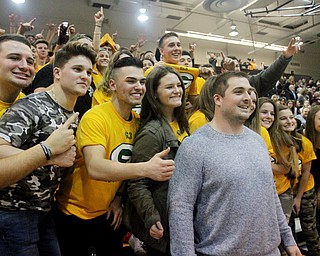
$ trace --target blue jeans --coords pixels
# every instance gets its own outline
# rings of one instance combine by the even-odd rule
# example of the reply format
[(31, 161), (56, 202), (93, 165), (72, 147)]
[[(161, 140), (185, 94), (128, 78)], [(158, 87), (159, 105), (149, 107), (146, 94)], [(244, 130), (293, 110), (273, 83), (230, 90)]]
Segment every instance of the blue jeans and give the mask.
[(0, 211), (0, 256), (61, 256), (56, 234), (55, 227), (51, 213), (38, 211)]

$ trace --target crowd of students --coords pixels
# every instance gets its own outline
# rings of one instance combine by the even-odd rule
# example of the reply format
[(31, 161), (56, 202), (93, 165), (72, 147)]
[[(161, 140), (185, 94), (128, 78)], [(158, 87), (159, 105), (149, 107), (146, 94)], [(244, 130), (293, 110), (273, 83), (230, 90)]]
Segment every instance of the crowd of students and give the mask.
[(0, 255), (123, 255), (123, 240), (127, 232), (135, 245), (144, 243), (144, 248), (133, 246), (137, 253), (152, 255), (301, 255), (294, 239), (294, 218), (299, 216), (309, 255), (320, 255), (319, 224), (320, 214), (316, 215), (318, 207), (320, 176), (317, 171), (320, 143), (319, 81), (295, 81), (293, 76), (281, 84), (283, 73), (297, 49), (292, 38), (285, 51), (268, 67), (257, 74), (249, 77), (241, 71), (238, 59), (233, 56), (224, 57), (220, 69), (208, 63), (195, 69), (193, 58), (194, 46), (183, 52), (178, 34), (168, 33), (160, 38), (156, 52), (140, 52), (144, 39), (127, 49), (116, 44), (116, 34), (100, 36), (104, 15), (102, 9), (94, 15), (95, 29), (92, 37), (75, 33), (73, 25), (61, 24), (57, 31), (57, 41), (49, 58), (49, 49), (54, 39), (54, 26), (50, 25), (49, 41), (30, 35), (20, 35), (33, 29), (33, 21), (21, 23), (17, 34), (3, 34), (0, 39)]

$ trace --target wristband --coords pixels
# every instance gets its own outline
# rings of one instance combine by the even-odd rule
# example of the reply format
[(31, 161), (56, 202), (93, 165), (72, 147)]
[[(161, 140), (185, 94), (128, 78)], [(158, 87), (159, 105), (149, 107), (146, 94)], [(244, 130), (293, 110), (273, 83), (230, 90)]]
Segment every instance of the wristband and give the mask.
[(51, 160), (50, 159), (52, 155), (51, 149), (43, 142), (40, 142), (40, 146), (41, 146), (43, 151), (45, 155), (47, 160)]
[(101, 27), (101, 25), (94, 25), (97, 27)]

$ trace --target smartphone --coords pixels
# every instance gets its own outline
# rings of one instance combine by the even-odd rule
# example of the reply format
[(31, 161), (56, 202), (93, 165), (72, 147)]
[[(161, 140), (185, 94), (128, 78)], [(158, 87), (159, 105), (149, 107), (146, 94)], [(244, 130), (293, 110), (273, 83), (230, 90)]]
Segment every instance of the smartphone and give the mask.
[(69, 34), (68, 30), (69, 24), (68, 22), (63, 22), (59, 25), (58, 34), (58, 42), (56, 42), (60, 45), (65, 44), (68, 42), (69, 38)]
[(300, 46), (303, 44), (302, 40), (300, 36), (295, 36), (294, 39), (294, 45), (298, 48), (296, 49), (300, 50)]

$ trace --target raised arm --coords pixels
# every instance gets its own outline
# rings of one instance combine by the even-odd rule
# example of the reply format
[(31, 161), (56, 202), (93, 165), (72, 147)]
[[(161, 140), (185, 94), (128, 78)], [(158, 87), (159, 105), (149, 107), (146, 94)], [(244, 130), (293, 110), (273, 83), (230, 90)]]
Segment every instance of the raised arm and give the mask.
[(18, 34), (24, 35), (26, 33), (24, 32), (30, 31), (34, 29), (34, 25), (33, 24), (36, 19), (37, 18), (34, 18), (28, 22), (24, 22), (24, 23), (21, 22), (17, 31), (17, 35)]
[(289, 43), (285, 51), (266, 69), (262, 71), (258, 74), (250, 77), (249, 81), (252, 86), (255, 87), (258, 93), (259, 97), (265, 96), (275, 85), (276, 83), (281, 77), (290, 62), (293, 55), (298, 52), (298, 47), (294, 45), (294, 38), (292, 38)]
[(16, 15), (13, 13), (9, 15), (10, 30), (10, 34), (15, 34), (16, 32), (16, 27), (15, 23), (16, 19), (15, 21)]
[(94, 49), (98, 54), (100, 47), (100, 42), (102, 26), (104, 18), (103, 7), (101, 7), (101, 9), (94, 15), (95, 25), (94, 35), (93, 40), (93, 45)]
[(53, 40), (55, 36), (56, 36), (58, 31), (57, 32), (57, 27), (56, 25), (52, 23), (49, 23), (47, 24), (48, 30), (46, 38), (47, 43), (48, 41), (49, 47), (47, 48), (51, 49)]

